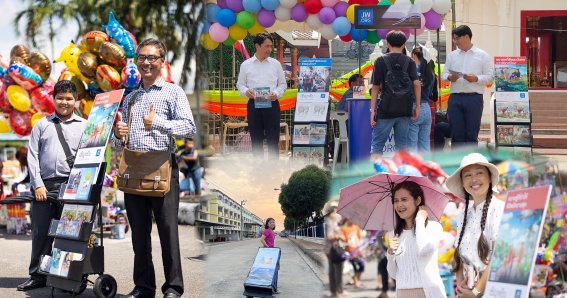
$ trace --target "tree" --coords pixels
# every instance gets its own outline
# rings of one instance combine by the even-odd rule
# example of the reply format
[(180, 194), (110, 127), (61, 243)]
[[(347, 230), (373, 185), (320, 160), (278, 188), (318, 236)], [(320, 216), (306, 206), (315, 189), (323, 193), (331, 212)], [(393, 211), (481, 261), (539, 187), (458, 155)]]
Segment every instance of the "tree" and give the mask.
[(184, 57), (180, 86), (188, 82), (192, 57), (197, 61), (195, 71), (197, 80), (202, 77), (202, 73), (206, 70), (206, 63), (198, 63), (206, 60), (206, 53), (199, 44), (199, 22), (204, 19), (204, 5), (203, 1), (187, 0), (133, 0), (129, 1), (115, 0), (73, 0), (65, 1), (43, 0), (28, 0), (26, 8), (17, 14), (14, 21), (15, 28), (18, 35), (22, 32), (19, 27), (20, 21), (24, 21), (24, 33), (27, 40), (36, 48), (45, 35), (51, 42), (57, 34), (59, 28), (55, 28), (56, 21), (60, 22), (62, 27), (71, 22), (75, 23), (79, 29), (76, 36), (69, 38), (77, 41), (84, 33), (94, 30), (101, 30), (103, 24), (108, 22), (109, 10), (113, 11), (117, 19), (125, 29), (131, 32), (139, 42), (153, 35), (164, 43), (169, 52), (168, 61), (173, 63)]
[(294, 231), (295, 228), (300, 227), (298, 226), (302, 223), (301, 222), (291, 217), (286, 216), (284, 220), (284, 226), (285, 230), (290, 231)]
[(282, 210), (287, 217), (304, 222), (315, 213), (321, 216), (321, 212), (327, 200), (331, 179), (331, 173), (313, 165), (311, 165), (293, 173), (289, 179), (287, 184), (282, 184), (279, 200)]

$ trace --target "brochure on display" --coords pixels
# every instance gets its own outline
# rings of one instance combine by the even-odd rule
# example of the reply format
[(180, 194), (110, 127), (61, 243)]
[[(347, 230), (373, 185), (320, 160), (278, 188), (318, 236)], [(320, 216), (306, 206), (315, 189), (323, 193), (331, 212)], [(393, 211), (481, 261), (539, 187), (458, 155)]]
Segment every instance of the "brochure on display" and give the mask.
[(314, 123), (310, 124), (297, 124), (294, 126), (293, 145), (324, 145), (326, 137), (327, 131), (327, 124), (321, 124)]
[(96, 165), (86, 166), (74, 167), (71, 171), (68, 182), (66, 188), (64, 192), (63, 199), (68, 200), (88, 200), (91, 188), (91, 187), (96, 181), (99, 165), (95, 164)]
[(528, 123), (531, 121), (530, 112), (530, 108), (529, 101), (496, 101), (496, 121), (504, 123)]
[(328, 109), (329, 105), (328, 100), (328, 93), (298, 93), (297, 97), (295, 114), (294, 121), (297, 122), (325, 122), (327, 117)]
[(82, 259), (82, 254), (78, 253), (64, 251), (58, 248), (53, 248), (51, 256), (44, 256), (41, 261), (40, 266), (40, 270), (55, 275), (66, 277), (68, 276), (70, 265), (72, 261), (78, 261)]
[(532, 143), (531, 138), (531, 127), (528, 123), (524, 125), (496, 125), (496, 141), (497, 145), (514, 146), (531, 146)]
[(331, 58), (304, 58), (299, 60), (298, 89), (298, 93), (321, 92), (329, 92), (332, 60)]
[(94, 207), (93, 205), (85, 205), (65, 204), (62, 211), (61, 218), (59, 221), (56, 231), (56, 236), (64, 236), (76, 238), (79, 237), (81, 227), (83, 223), (91, 221)]
[(546, 214), (547, 207), (551, 191), (551, 185), (517, 190), (508, 191), (505, 209), (500, 224), (498, 239), (495, 244), (487, 283), (484, 295), (486, 297), (510, 297), (525, 298), (529, 297), (530, 282), (532, 281), (532, 276), (537, 253), (537, 249)]
[(324, 147), (293, 147), (293, 159), (302, 161), (311, 162), (319, 164), (323, 164), (324, 154)]
[(527, 61), (526, 57), (506, 57), (498, 56), (494, 58), (495, 82), (495, 92), (528, 92), (528, 80)]

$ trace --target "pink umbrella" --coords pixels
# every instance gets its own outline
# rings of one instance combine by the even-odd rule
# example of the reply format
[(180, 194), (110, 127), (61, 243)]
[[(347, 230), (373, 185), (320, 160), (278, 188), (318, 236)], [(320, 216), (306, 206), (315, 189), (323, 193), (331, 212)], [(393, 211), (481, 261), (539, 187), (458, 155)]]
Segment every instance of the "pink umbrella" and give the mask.
[(360, 227), (367, 230), (376, 230), (389, 231), (394, 229), (395, 223), (394, 210), (392, 202), (392, 195), (391, 191), (396, 184), (405, 181), (413, 181), (420, 185), (424, 193), (425, 201), (425, 207), (431, 220), (439, 221), (440, 218), (449, 199), (445, 194), (426, 177), (421, 177), (381, 173), (341, 189), (338, 209), (338, 213), (347, 218)]

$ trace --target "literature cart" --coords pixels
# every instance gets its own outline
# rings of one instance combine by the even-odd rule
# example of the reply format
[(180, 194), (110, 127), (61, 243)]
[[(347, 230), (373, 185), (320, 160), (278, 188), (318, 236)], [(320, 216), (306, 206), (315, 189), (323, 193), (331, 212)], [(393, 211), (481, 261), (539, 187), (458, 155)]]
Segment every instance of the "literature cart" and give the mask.
[[(103, 230), (99, 227), (102, 220), (100, 195), (104, 178), (104, 170), (107, 164), (103, 162), (100, 166), (94, 183), (86, 186), (87, 191), (86, 200), (66, 199), (64, 194), (72, 188), (71, 183), (80, 183), (76, 177), (71, 176), (68, 184), (62, 184), (58, 199), (63, 203), (63, 212), (60, 220), (52, 220), (48, 235), (54, 238), (52, 254), (43, 256), (41, 260), (41, 273), (47, 275), (47, 285), (56, 288), (62, 289), (78, 295), (84, 291), (89, 281), (88, 276), (96, 273), (98, 277), (93, 283), (93, 291), (97, 297), (112, 297), (116, 296), (117, 286), (115, 279), (110, 275), (104, 273), (104, 259)], [(95, 226), (99, 228), (100, 232), (95, 241), (91, 235)]]
[(292, 151), (292, 158), (295, 160), (301, 160), (311, 162), (317, 164), (327, 164), (327, 158), (328, 150), (327, 143), (329, 112), (329, 91), (330, 81), (331, 59), (325, 58), (310, 58), (308, 59), (302, 59), (298, 62), (300, 67), (298, 92), (293, 122)]
[(248, 298), (257, 297), (267, 297), (272, 298), (277, 290), (277, 284), (279, 265), (279, 260), (281, 256), (281, 249), (278, 247), (270, 248), (260, 247), (254, 260), (254, 262), (244, 282), (244, 290), (243, 295)]

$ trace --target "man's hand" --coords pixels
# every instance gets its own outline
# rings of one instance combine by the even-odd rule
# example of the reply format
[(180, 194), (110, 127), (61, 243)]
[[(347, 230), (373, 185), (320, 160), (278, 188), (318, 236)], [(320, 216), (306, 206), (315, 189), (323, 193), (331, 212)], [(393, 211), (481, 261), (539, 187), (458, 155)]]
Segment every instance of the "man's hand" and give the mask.
[(478, 81), (478, 77), (476, 75), (472, 74), (466, 74), (462, 77), (469, 82), (476, 82)]
[(128, 128), (127, 124), (122, 121), (122, 115), (120, 112), (117, 116), (117, 120), (115, 125), (114, 128), (114, 132), (115, 136), (119, 139), (123, 138), (128, 132)]
[(458, 80), (459, 76), (455, 74), (449, 74), (448, 79), (448, 80), (452, 82), (456, 82)]
[(254, 94), (253, 89), (249, 88), (251, 89), (249, 89), (246, 91), (246, 95), (247, 97), (252, 99), (253, 97), (254, 99)]
[(375, 113), (377, 112), (373, 111), (372, 110), (370, 117), (370, 123), (372, 128), (374, 128), (376, 126), (377, 122), (375, 120)]
[(275, 92), (271, 92), (270, 95), (270, 97), (271, 101), (275, 101), (277, 100), (277, 96)]
[(47, 191), (46, 187), (43, 186), (36, 189), (35, 190), (35, 195), (36, 201), (46, 201), (47, 199)]
[(155, 113), (154, 106), (153, 104), (150, 104), (150, 107), (149, 114), (148, 114), (143, 118), (144, 124), (146, 130), (150, 130), (151, 128), (151, 126), (155, 117)]

